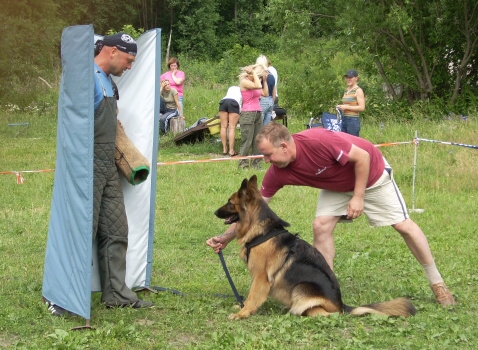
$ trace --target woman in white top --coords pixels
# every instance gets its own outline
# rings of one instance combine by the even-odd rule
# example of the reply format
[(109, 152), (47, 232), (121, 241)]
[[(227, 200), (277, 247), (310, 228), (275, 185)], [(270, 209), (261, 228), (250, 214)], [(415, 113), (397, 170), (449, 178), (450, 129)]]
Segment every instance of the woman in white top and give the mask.
[[(239, 86), (232, 86), (228, 88), (226, 96), (219, 102), (219, 114), (221, 125), (220, 134), (223, 150), (223, 154), (224, 156), (229, 154), (231, 157), (239, 155), (237, 154), (234, 148), (235, 144), (235, 134), (236, 126), (239, 120), (242, 103), (242, 95)], [(228, 135), (229, 147), (229, 152), (226, 141)], [(227, 133), (227, 128), (229, 129)]]

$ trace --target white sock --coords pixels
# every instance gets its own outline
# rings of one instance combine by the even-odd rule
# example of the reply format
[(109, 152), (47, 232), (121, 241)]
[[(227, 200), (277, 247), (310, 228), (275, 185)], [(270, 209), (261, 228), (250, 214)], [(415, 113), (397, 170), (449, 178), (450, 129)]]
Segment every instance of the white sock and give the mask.
[(437, 268), (434, 261), (433, 263), (421, 265), (423, 268), (430, 283), (430, 285), (433, 285), (440, 282), (443, 282), (443, 279)]

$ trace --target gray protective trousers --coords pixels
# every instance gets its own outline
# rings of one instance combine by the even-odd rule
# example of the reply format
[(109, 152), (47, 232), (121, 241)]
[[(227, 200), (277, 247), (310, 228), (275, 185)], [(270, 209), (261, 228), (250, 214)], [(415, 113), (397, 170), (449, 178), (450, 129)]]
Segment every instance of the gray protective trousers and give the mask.
[(124, 203), (124, 199), (119, 176), (114, 160), (117, 122), (116, 114), (117, 110), (116, 99), (112, 97), (104, 97), (95, 113), (94, 168), (94, 181), (93, 232), (93, 237), (97, 239), (99, 268), (102, 294), (102, 301), (108, 306), (131, 304), (138, 300), (136, 294), (125, 284), (126, 266), (126, 253), (128, 245), (128, 226)]

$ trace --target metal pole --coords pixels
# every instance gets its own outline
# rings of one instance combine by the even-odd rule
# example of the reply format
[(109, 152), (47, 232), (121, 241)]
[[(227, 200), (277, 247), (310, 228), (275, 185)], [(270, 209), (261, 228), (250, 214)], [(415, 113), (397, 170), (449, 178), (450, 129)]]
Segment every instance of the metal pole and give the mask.
[(418, 144), (419, 142), (418, 135), (417, 131), (415, 131), (414, 144), (414, 161), (413, 170), (412, 191), (412, 209), (409, 209), (409, 212), (423, 213), (425, 209), (415, 209), (415, 188), (416, 176), (417, 156)]

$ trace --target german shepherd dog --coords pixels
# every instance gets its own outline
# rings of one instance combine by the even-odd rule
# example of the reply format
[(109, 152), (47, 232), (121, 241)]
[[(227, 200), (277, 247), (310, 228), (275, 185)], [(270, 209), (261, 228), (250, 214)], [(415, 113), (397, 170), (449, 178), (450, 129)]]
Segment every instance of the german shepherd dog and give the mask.
[(244, 179), (238, 191), (233, 194), (225, 205), (216, 210), (215, 214), (218, 218), (225, 219), (225, 225), (237, 222), (236, 235), (238, 242), (241, 247), (240, 256), (246, 263), (252, 277), (252, 284), (243, 308), (238, 313), (229, 315), (229, 319), (244, 319), (255, 313), (267, 299), (268, 295), (285, 305), (291, 314), (307, 316), (328, 316), (333, 313), (348, 313), (354, 315), (377, 314), (389, 316), (402, 316), (407, 317), (415, 314), (416, 310), (407, 298), (398, 298), (390, 301), (370, 304), (358, 307), (351, 307), (343, 303), (339, 283), (322, 254), (310, 244), (284, 229), (290, 225), (278, 217), (262, 198), (257, 186), (257, 178), (254, 174), (249, 180)]

